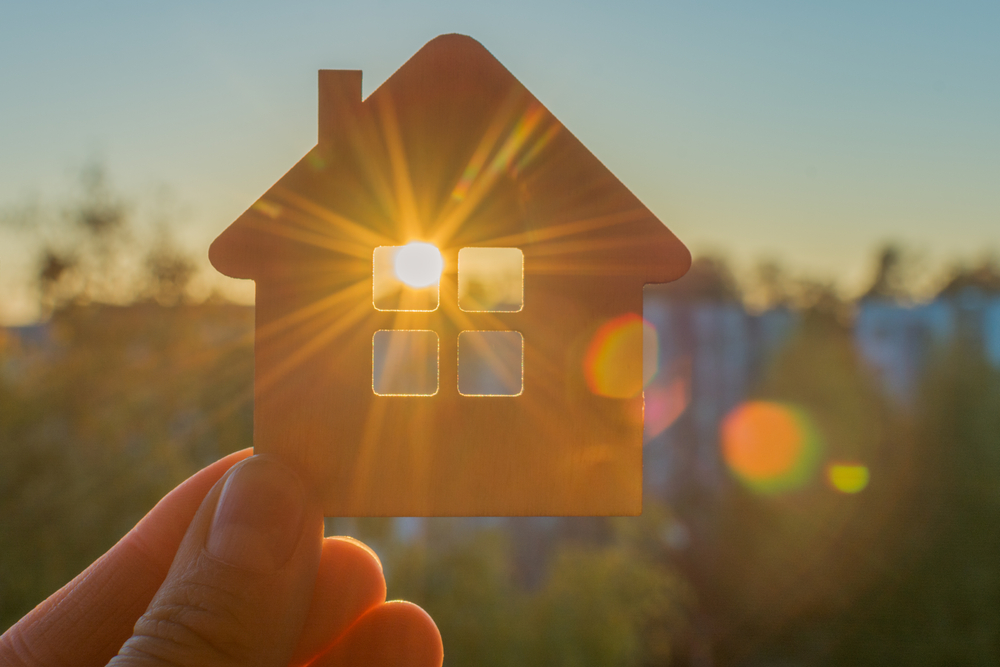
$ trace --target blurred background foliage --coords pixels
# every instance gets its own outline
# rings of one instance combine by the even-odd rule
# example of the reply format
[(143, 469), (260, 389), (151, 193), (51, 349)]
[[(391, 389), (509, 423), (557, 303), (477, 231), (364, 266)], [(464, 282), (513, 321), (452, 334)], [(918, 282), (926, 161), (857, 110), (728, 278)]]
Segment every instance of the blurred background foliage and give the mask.
[[(327, 532), (353, 535), (371, 544), (384, 560), (390, 595), (424, 605), (441, 627), (448, 665), (596, 666), (601, 665), (1000, 665), (1000, 369), (991, 355), (990, 313), (1000, 313), (1000, 279), (990, 258), (940, 275), (935, 295), (913, 285), (920, 263), (898, 245), (875, 253), (869, 292), (847, 299), (830, 283), (790, 274), (770, 260), (745, 277), (736, 274), (722, 256), (700, 257), (684, 280), (647, 292), (646, 314), (659, 331), (660, 375), (647, 390), (647, 493), (644, 514), (637, 518), (401, 519), (329, 519)], [(253, 310), (215, 297), (192, 297), (193, 262), (171, 240), (168, 224), (141, 227), (134, 206), (117, 196), (100, 169), (85, 172), (79, 196), (62, 208), (9, 211), (3, 221), (36, 256), (34, 286), (46, 319), (36, 325), (0, 329), (0, 624), (4, 629), (111, 546), (170, 488), (210, 461), (252, 443)], [(722, 442), (721, 423), (738, 418), (740, 406), (792, 406), (810, 440), (778, 475), (798, 471), (780, 486), (762, 486), (729, 455), (743, 444)], [(849, 489), (832, 481), (836, 464), (863, 471), (862, 483)], [(649, 427), (658, 386), (671, 401), (657, 429)]]

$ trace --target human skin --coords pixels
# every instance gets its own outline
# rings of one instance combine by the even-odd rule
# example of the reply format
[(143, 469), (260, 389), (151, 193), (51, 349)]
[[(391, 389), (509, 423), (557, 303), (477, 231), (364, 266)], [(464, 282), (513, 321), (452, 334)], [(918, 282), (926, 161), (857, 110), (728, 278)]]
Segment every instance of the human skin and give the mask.
[(198, 472), (164, 497), (140, 522), (107, 553), (0, 636), (0, 664), (17, 666), (184, 665), (338, 666), (342, 665), (436, 667), (444, 660), (440, 636), (431, 618), (415, 604), (385, 601), (386, 590), (380, 562), (369, 548), (350, 538), (323, 538), (323, 513), (293, 471), (276, 460), (244, 450), (228, 456)]

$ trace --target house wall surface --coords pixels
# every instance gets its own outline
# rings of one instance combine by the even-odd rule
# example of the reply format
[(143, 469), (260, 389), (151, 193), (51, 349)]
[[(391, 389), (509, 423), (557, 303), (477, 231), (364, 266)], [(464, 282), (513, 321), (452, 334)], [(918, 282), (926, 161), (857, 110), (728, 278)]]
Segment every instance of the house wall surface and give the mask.
[[(282, 328), (281, 324), (325, 298), (263, 285), (258, 291), (256, 356), (255, 445), (262, 451), (277, 451), (296, 460), (328, 496), (332, 515), (498, 514), (630, 514), (640, 509), (642, 396), (627, 399), (596, 396), (586, 389), (582, 362), (588, 340), (601, 323), (641, 308), (641, 290), (633, 288), (631, 299), (616, 284), (594, 279), (540, 279), (533, 269), (529, 247), (525, 260), (525, 305), (518, 313), (465, 314), (459, 322), (442, 309), (428, 313), (376, 312), (369, 298), (320, 310), (308, 324)], [(379, 396), (372, 389), (372, 334), (385, 329), (433, 330), (439, 336), (439, 386), (434, 396)], [(484, 397), (460, 395), (457, 385), (457, 339), (460, 331), (482, 329), (519, 331), (524, 339), (523, 392), (516, 396)], [(447, 268), (442, 283), (442, 301), (454, 296), (454, 276)], [(641, 375), (641, 349), (636, 347), (627, 363)], [(454, 258), (446, 252), (446, 266), (454, 266)]]

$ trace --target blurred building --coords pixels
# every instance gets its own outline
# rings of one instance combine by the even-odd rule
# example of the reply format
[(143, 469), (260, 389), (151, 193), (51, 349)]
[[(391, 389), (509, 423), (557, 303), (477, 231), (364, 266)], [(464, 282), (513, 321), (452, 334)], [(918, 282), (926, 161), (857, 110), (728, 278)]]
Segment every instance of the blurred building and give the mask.
[(935, 349), (940, 349), (954, 337), (956, 325), (955, 309), (951, 303), (941, 300), (921, 305), (906, 305), (882, 299), (864, 299), (859, 304), (854, 330), (854, 339), (860, 358), (871, 373), (883, 394), (900, 408), (910, 408), (916, 397), (919, 380)]
[(727, 413), (744, 401), (773, 358), (794, 334), (800, 318), (798, 313), (782, 308), (752, 315), (739, 303), (696, 302), (672, 299), (669, 293), (648, 291), (644, 303), (644, 316), (657, 330), (659, 359), (658, 372), (645, 389), (646, 411), (644, 458), (644, 481), (646, 493), (666, 500), (705, 490), (717, 490), (726, 478), (725, 468), (719, 456), (718, 437), (719, 425)]
[(967, 285), (957, 289), (946, 289), (929, 303), (916, 305), (904, 304), (877, 298), (864, 299), (859, 303), (854, 335), (860, 358), (870, 371), (883, 394), (900, 409), (909, 410), (914, 406), (923, 373), (935, 356), (952, 346), (959, 345), (968, 352), (979, 354), (994, 368), (1000, 369), (1000, 295), (973, 285)]

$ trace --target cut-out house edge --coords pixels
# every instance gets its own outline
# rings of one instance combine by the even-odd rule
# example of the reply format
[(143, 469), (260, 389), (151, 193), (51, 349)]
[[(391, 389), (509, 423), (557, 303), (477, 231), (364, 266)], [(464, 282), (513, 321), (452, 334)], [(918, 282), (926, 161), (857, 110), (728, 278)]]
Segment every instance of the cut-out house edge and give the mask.
[[(324, 300), (344, 302), (342, 281), (324, 297), (321, 289), (296, 287), (316, 276), (316, 254), (349, 255), (355, 279), (362, 254), (367, 254), (367, 294), (356, 293), (356, 306), (364, 299), (371, 314), (403, 315), (404, 326), (367, 325), (365, 316), (356, 317), (359, 329), (367, 329), (367, 374), (336, 380), (357, 390), (364, 386), (374, 400), (418, 396), (525, 400), (526, 350), (538, 320), (559, 316), (558, 312), (530, 314), (533, 297), (525, 278), (538, 284), (547, 273), (601, 275), (610, 284), (620, 277), (623, 291), (648, 283), (668, 282), (685, 274), (691, 259), (684, 245), (609, 172), (475, 40), (461, 35), (444, 35), (431, 41), (366, 99), (362, 100), (360, 70), (321, 70), (319, 78), (319, 134), (317, 146), (215, 240), (210, 249), (211, 264), (228, 276), (257, 281), (257, 311), (284, 312), (280, 318), (258, 316), (255, 375), (255, 446), (272, 431), (265, 420), (275, 412), (261, 409), (262, 398), (273, 385), (303, 394), (289, 404), (309, 402), (308, 387), (279, 381), (307, 363), (309, 342), (284, 347), (287, 359), (268, 353), (262, 340), (279, 329), (288, 329)], [(519, 233), (494, 222), (489, 234), (468, 234), (465, 223), (480, 224), (474, 214), (443, 238), (435, 236), (437, 222), (446, 227), (452, 219), (442, 212), (440, 221), (394, 222), (405, 230), (385, 226), (385, 210), (377, 211), (375, 224), (350, 210), (336, 210), (345, 190), (327, 197), (324, 186), (348, 178), (367, 186), (381, 177), (344, 171), (343, 167), (395, 172), (383, 179), (399, 190), (399, 145), (409, 119), (398, 103), (412, 98), (432, 107), (434, 93), (447, 103), (453, 88), (435, 86), (435, 73), (466, 86), (505, 87), (515, 91), (504, 96), (528, 105), (533, 120), (550, 123), (546, 141), (534, 144), (543, 163), (547, 148), (586, 157), (582, 173), (602, 172), (592, 185), (595, 216), (548, 226), (543, 216), (533, 219), (539, 228)], [(379, 252), (397, 252), (414, 242), (433, 242), (443, 253), (441, 278), (429, 286), (399, 288), (403, 302), (379, 303)], [(464, 287), (463, 260), (481, 252), (515, 253), (520, 261), (519, 301), (503, 300), (498, 304), (479, 304)], [(383, 388), (379, 370), (379, 338), (403, 340), (401, 348), (417, 347), (434, 356), (422, 382), (390, 377)], [(455, 175), (454, 192), (469, 187), (470, 165), (476, 162), (483, 177), (482, 143), (470, 147), (466, 168)], [(550, 261), (555, 243), (561, 233), (586, 251), (568, 249), (567, 262)], [(414, 193), (394, 191), (396, 215), (413, 217), (413, 203), (401, 214)], [(383, 149), (388, 156), (367, 163), (357, 151), (358, 144)], [(445, 341), (439, 333), (442, 315), (463, 320)], [(499, 141), (485, 161), (495, 163), (511, 143)], [(483, 356), (506, 358), (492, 378)], [(562, 182), (556, 177), (555, 191), (580, 186), (569, 173)], [(476, 367), (486, 380), (477, 384), (471, 372), (463, 378), (464, 366)], [(462, 68), (481, 68), (476, 77), (463, 78)], [(417, 306), (405, 303), (407, 289), (419, 299)], [(476, 99), (463, 89), (455, 94), (465, 101)], [(421, 84), (427, 84), (427, 94), (412, 92)], [(400, 367), (421, 367), (418, 359)], [(634, 295), (630, 296), (631, 311), (636, 311)], [(569, 164), (561, 154), (554, 162)], [(451, 287), (443, 296), (442, 282)]]

